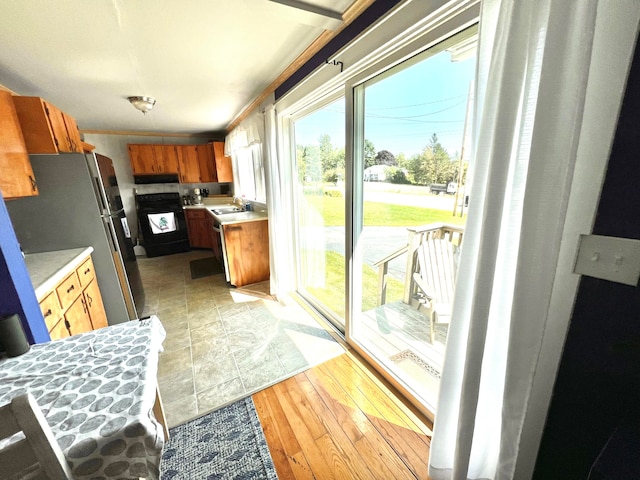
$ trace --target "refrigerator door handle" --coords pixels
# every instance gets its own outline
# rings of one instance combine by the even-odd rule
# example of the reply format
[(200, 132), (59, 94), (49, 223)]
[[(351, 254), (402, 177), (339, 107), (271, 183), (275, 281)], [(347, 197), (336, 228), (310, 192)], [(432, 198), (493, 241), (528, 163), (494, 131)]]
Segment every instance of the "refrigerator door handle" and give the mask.
[(93, 179), (93, 186), (95, 193), (96, 197), (98, 200), (100, 209), (103, 213), (103, 218), (104, 214), (108, 214), (109, 210), (109, 206), (108, 205), (105, 197), (101, 189), (101, 182), (100, 178), (96, 177), (92, 177)]
[(112, 223), (111, 217), (109, 215), (103, 216), (102, 217), (104, 222), (107, 235), (112, 251), (118, 252), (119, 248), (115, 231), (114, 227)]
[(102, 218), (120, 218), (121, 214), (125, 212), (125, 209), (123, 208), (116, 211), (110, 213), (104, 214), (101, 215)]

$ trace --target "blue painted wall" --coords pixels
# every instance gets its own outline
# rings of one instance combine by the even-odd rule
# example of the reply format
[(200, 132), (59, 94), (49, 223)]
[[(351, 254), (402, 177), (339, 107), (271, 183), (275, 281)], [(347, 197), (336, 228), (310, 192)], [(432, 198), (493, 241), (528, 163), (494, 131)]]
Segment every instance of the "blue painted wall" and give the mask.
[[(560, 479), (565, 480), (640, 480), (640, 288), (582, 276), (538, 456), (534, 480)], [(613, 144), (593, 230), (594, 234), (635, 239), (640, 239), (640, 166), (637, 159), (640, 148), (640, 44), (637, 44)]]
[(4, 201), (0, 194), (0, 316), (17, 313), (20, 317), (26, 334), (30, 343), (40, 343), (49, 341), (50, 339), (22, 254)]

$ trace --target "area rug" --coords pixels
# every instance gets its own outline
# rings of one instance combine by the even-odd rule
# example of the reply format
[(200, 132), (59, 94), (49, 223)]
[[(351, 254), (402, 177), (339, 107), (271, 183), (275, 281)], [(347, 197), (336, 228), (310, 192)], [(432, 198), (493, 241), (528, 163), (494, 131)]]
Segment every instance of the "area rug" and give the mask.
[(278, 479), (255, 408), (250, 396), (230, 405), (174, 428), (170, 429), (170, 439), (165, 446), (160, 465), (161, 480), (191, 480), (200, 479), (204, 480), (233, 479), (251, 480)]
[(191, 278), (196, 279), (205, 277), (217, 274), (223, 273), (223, 269), (218, 260), (214, 257), (209, 257), (205, 258), (191, 261), (190, 264)]

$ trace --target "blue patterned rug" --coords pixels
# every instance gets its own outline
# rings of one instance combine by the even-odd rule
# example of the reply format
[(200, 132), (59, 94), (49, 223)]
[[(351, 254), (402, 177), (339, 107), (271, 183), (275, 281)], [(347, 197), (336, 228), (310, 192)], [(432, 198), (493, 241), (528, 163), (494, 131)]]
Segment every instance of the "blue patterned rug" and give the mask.
[(160, 467), (162, 480), (211, 480), (226, 479), (251, 480), (278, 479), (251, 396), (182, 425), (170, 429), (170, 439), (165, 446)]

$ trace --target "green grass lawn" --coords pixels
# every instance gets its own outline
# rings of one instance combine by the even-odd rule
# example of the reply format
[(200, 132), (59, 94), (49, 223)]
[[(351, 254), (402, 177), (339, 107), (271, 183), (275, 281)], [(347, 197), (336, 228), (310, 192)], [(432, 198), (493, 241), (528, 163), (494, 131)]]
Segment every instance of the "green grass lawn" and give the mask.
[[(309, 292), (323, 304), (328, 307), (343, 319), (345, 315), (345, 258), (338, 253), (326, 250), (325, 255), (326, 266), (325, 271), (325, 288), (308, 288)], [(377, 307), (378, 283), (378, 270), (364, 264), (363, 268), (362, 305), (362, 311), (367, 311)], [(392, 278), (388, 278), (387, 285), (387, 302), (402, 300), (404, 287), (402, 282)]]
[[(401, 205), (373, 202), (364, 202), (364, 225), (369, 226), (398, 226), (403, 227), (425, 225), (432, 223), (448, 223), (456, 225), (465, 225), (466, 215), (462, 217), (454, 216), (449, 211)], [(343, 319), (345, 315), (345, 257), (336, 252), (326, 251), (325, 256), (326, 265), (325, 272), (325, 288), (316, 287), (308, 288), (308, 292)], [(324, 220), (324, 226), (345, 226), (344, 198), (318, 195), (305, 195), (309, 207), (317, 211)], [(378, 283), (378, 270), (364, 264), (363, 268), (362, 305), (362, 311), (367, 311), (377, 307)], [(402, 299), (404, 286), (402, 282), (392, 278), (388, 278), (387, 289), (387, 303)]]
[[(439, 222), (449, 223), (459, 225), (464, 225), (466, 217), (453, 216), (450, 211), (401, 205), (372, 202), (364, 202), (364, 225), (369, 226), (416, 226)], [(332, 197), (317, 195), (309, 195), (304, 197), (310, 207), (317, 210), (323, 218), (325, 226), (345, 226), (344, 197)]]

